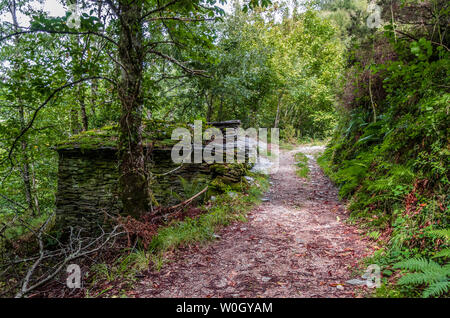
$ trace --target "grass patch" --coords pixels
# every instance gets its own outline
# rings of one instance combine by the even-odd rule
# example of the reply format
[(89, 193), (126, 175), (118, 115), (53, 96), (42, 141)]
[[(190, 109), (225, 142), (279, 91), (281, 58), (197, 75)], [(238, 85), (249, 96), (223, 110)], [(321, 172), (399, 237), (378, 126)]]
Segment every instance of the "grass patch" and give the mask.
[(294, 143), (288, 142), (281, 140), (280, 139), (279, 145), (279, 149), (284, 150), (293, 150), (295, 148), (296, 144)]
[(149, 246), (149, 250), (152, 255), (154, 265), (156, 269), (160, 269), (164, 262), (161, 258), (165, 252), (175, 249), (180, 246), (191, 244), (195, 242), (202, 242), (214, 240), (214, 233), (218, 228), (229, 225), (232, 221), (246, 221), (246, 214), (256, 203), (260, 202), (260, 198), (263, 193), (268, 187), (267, 177), (260, 175), (252, 175), (255, 181), (245, 193), (232, 193), (228, 192), (217, 196), (208, 208), (208, 212), (194, 219), (188, 218), (182, 221), (177, 221), (173, 224), (159, 229), (157, 234), (153, 239)]
[(296, 174), (301, 178), (308, 178), (308, 177), (310, 170), (308, 166), (308, 159), (306, 155), (300, 152), (295, 154), (294, 158), (296, 162), (295, 164), (297, 167)]
[(305, 146), (326, 146), (330, 140), (329, 139), (329, 138), (324, 139), (320, 139), (308, 138), (306, 137), (299, 140), (299, 144), (301, 144)]
[[(137, 279), (137, 274), (149, 268), (150, 259), (150, 255), (148, 252), (140, 250), (133, 250), (132, 252), (118, 257), (112, 264), (102, 263), (98, 263), (91, 266), (89, 271), (90, 287), (87, 288), (85, 298), (96, 298), (106, 296), (111, 292), (115, 293), (114, 289), (120, 288), (120, 291), (123, 292), (128, 289), (132, 288)], [(115, 282), (114, 285), (110, 283)]]
[(215, 200), (206, 202), (201, 208), (205, 209), (206, 213), (194, 218), (187, 218), (182, 221), (174, 221), (160, 228), (149, 245), (147, 250), (137, 249), (118, 258), (111, 264), (101, 263), (91, 266), (89, 273), (91, 286), (87, 288), (85, 297), (127, 297), (127, 293), (138, 279), (140, 273), (152, 267), (155, 271), (160, 271), (165, 264), (169, 262), (167, 254), (179, 247), (195, 243), (212, 241), (217, 238), (215, 231), (220, 228), (226, 226), (235, 221), (246, 222), (246, 213), (259, 203), (262, 195), (268, 188), (269, 184), (267, 176), (260, 174), (248, 173), (254, 180), (245, 191), (241, 192), (230, 191), (217, 196)]

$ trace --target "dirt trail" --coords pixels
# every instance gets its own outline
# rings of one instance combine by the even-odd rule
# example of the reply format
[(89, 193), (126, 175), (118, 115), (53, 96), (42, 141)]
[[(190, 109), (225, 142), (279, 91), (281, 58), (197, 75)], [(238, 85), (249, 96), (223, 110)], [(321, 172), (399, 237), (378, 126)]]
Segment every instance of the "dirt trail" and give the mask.
[[(139, 284), (133, 293), (139, 297), (354, 297), (355, 287), (347, 285), (337, 287), (349, 279), (352, 271), (359, 259), (368, 254), (369, 242), (362, 239), (356, 228), (342, 223), (347, 216), (346, 208), (337, 200), (337, 190), (322, 172), (313, 158), (313, 154), (324, 149), (319, 146), (311, 147), (303, 146), (288, 152), (282, 152), (280, 156), (280, 167), (277, 173), (271, 176), (272, 186), (267, 195), (268, 201), (262, 203), (249, 213), (247, 223), (235, 223), (219, 232), (220, 239), (205, 246), (186, 247), (174, 253), (172, 262), (166, 264), (160, 272), (148, 274)], [(309, 179), (301, 179), (296, 176), (293, 155), (300, 151), (308, 155), (310, 171)]]

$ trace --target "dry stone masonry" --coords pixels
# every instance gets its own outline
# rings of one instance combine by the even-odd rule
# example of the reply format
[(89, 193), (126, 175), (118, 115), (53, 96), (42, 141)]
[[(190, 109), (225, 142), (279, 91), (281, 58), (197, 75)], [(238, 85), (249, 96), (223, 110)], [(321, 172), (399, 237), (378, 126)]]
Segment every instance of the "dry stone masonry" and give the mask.
[[(118, 215), (122, 212), (118, 192), (118, 181), (119, 177), (117, 151), (117, 136), (112, 126), (101, 130), (89, 131), (73, 137), (55, 147), (59, 155), (58, 186), (56, 204), (57, 226), (64, 228), (73, 227), (93, 229), (105, 224), (111, 215)], [(169, 206), (179, 202), (187, 196), (183, 184), (196, 185), (202, 188), (209, 184), (209, 195), (229, 188), (236, 189), (245, 185), (246, 181), (243, 177), (247, 172), (249, 164), (199, 164), (191, 163), (180, 166), (171, 160), (171, 147), (174, 143), (170, 138), (172, 129), (175, 125), (158, 122), (151, 122), (146, 125), (153, 127), (154, 131), (144, 135), (146, 147), (148, 168), (153, 176), (151, 186), (154, 198), (154, 203)], [(240, 121), (230, 121), (226, 122), (212, 123), (221, 130), (239, 127)], [(173, 173), (166, 173), (175, 169)]]

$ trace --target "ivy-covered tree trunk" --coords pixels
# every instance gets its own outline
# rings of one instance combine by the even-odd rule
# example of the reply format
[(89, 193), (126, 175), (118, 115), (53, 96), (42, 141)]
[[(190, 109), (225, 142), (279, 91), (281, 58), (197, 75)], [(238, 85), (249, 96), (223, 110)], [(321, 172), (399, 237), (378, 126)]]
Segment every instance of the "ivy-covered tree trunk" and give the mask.
[(142, 119), (143, 103), (142, 86), (144, 50), (142, 43), (143, 34), (141, 18), (142, 12), (142, 1), (133, 1), (126, 3), (121, 1), (119, 7), (120, 17), (120, 29), (119, 56), (121, 67), (121, 80), (119, 86), (119, 97), (122, 105), (120, 122), (119, 141), (120, 177), (119, 181), (124, 213), (137, 218), (149, 209), (150, 203), (150, 192), (142, 142)]

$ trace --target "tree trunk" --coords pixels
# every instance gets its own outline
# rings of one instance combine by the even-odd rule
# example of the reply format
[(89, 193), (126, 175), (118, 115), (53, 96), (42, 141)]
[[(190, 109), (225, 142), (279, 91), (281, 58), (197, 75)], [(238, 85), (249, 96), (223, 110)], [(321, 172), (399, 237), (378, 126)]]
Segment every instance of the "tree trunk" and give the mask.
[(217, 117), (217, 121), (221, 121), (223, 117), (223, 95), (221, 95), (220, 104), (220, 106)]
[(79, 121), (79, 117), (78, 108), (74, 106), (73, 106), (70, 111), (70, 119), (71, 132), (73, 135), (77, 134), (81, 132), (81, 126)]
[(80, 104), (80, 108), (82, 123), (82, 131), (87, 131), (88, 129), (88, 119), (86, 111), (85, 97), (83, 84), (82, 86), (81, 84), (78, 89), (79, 99)]
[[(27, 141), (25, 135), (21, 140), (22, 159), (21, 174), (24, 185), (24, 192), (28, 208), (29, 208), (33, 215), (35, 215), (35, 212), (33, 208), (32, 194), (31, 190), (30, 175), (29, 163), (28, 154), (28, 146)], [(15, 32), (18, 32), (19, 28), (17, 17), (17, 5), (15, 0), (14, 0), (9, 3), (9, 8), (11, 15), (14, 27)], [(20, 128), (24, 130), (25, 124), (25, 117), (23, 104), (19, 95), (18, 99), (19, 105), (19, 112)], [(15, 43), (18, 47), (19, 43), (19, 38), (15, 37)]]
[(31, 174), (32, 188), (31, 190), (34, 201), (34, 210), (37, 215), (40, 215), (40, 208), (39, 201), (37, 193), (37, 189), (35, 171), (33, 161), (31, 163)]
[(207, 122), (210, 122), (212, 117), (213, 109), (213, 95), (214, 94), (210, 93), (210, 96), (209, 101), (206, 93), (205, 96), (208, 106), (207, 114), (206, 118)]
[[(33, 215), (35, 215), (35, 212), (33, 206), (32, 195), (31, 190), (30, 173), (28, 156), (27, 151), (27, 143), (26, 141), (23, 137), (21, 141), (22, 158), (23, 162), (21, 172), (24, 185), (24, 191), (27, 204), (28, 208), (29, 208)], [(23, 116), (23, 111), (21, 111), (21, 112)], [(21, 108), (22, 110), (22, 105)]]
[(121, 103), (121, 114), (119, 132), (119, 162), (120, 175), (119, 182), (124, 213), (137, 218), (150, 209), (150, 193), (148, 175), (146, 168), (142, 140), (142, 121), (143, 103), (142, 88), (144, 49), (142, 45), (143, 32), (140, 17), (142, 13), (142, 1), (132, 1), (128, 3), (119, 1), (120, 25), (119, 58), (122, 66), (120, 83), (118, 92)]
[[(94, 127), (95, 127), (96, 119), (97, 97), (98, 89), (98, 81), (95, 79), (91, 81), (90, 101), (91, 111), (91, 123), (94, 123)], [(99, 0), (97, 7), (97, 15), (98, 21), (102, 22), (102, 18), (101, 11), (102, 13), (103, 2)], [(99, 42), (95, 39), (95, 47), (100, 50), (101, 46)], [(102, 30), (102, 34), (104, 32), (103, 28)]]
[(97, 98), (98, 84), (97, 80), (92, 80), (91, 89), (91, 97), (90, 101), (91, 107), (91, 124), (93, 121), (95, 126), (96, 116), (96, 110)]
[(280, 109), (281, 105), (281, 101), (283, 93), (280, 93), (279, 98), (278, 96), (277, 107), (276, 117), (275, 119), (274, 128), (277, 128), (279, 123)]

